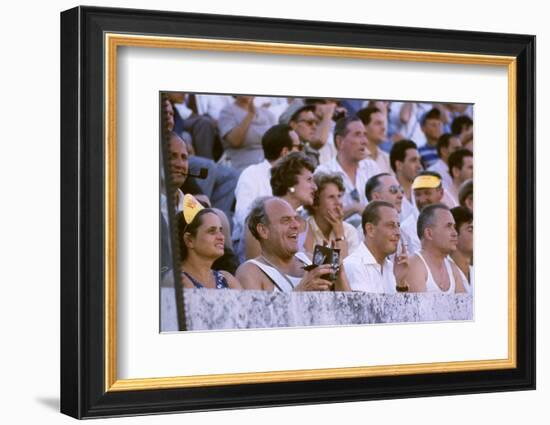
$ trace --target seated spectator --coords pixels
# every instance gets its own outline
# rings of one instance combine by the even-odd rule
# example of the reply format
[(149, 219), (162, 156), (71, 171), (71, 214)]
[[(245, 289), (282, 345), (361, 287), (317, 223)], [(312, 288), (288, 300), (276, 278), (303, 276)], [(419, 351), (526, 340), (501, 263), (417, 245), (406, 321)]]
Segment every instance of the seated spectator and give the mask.
[(324, 164), (335, 158), (337, 153), (334, 143), (334, 135), (333, 133), (336, 121), (348, 114), (345, 108), (339, 105), (337, 101), (331, 99), (313, 98), (306, 98), (303, 102), (307, 105), (315, 105), (314, 113), (318, 121), (314, 138), (317, 143), (311, 143), (311, 146), (319, 152), (319, 164)]
[(472, 152), (466, 149), (461, 149), (452, 153), (449, 157), (449, 169), (452, 179), (452, 184), (447, 188), (447, 191), (454, 201), (454, 206), (459, 205), (459, 188), (465, 181), (473, 179), (473, 156)]
[(462, 278), (464, 287), (467, 293), (473, 293), (473, 283), (474, 279), (473, 270), (473, 214), (467, 207), (459, 206), (450, 210), (455, 221), (456, 230), (458, 235), (457, 244), (457, 249), (449, 254), (456, 265)]
[(212, 270), (213, 262), (224, 255), (224, 238), (221, 221), (214, 210), (202, 207), (192, 195), (185, 195), (183, 212), (178, 213), (176, 217), (178, 225), (178, 240), (180, 244), (181, 276), (183, 286), (190, 288), (199, 288), (222, 289), (226, 288), (241, 289), (240, 283), (229, 272)]
[(457, 235), (454, 218), (448, 207), (442, 204), (431, 204), (422, 209), (418, 219), (417, 232), (418, 236), (421, 240), (422, 246), (420, 250), (410, 257), (407, 281), (411, 292), (459, 293), (465, 291), (462, 278), (456, 265), (448, 256), (457, 249)]
[(314, 172), (328, 174), (337, 173), (342, 176), (345, 188), (345, 192), (343, 200), (344, 208), (344, 216), (347, 222), (358, 228), (361, 221), (361, 214), (367, 203), (364, 191), (365, 184), (371, 176), (380, 173), (379, 167), (371, 159), (367, 159), (369, 151), (365, 128), (360, 119), (356, 117), (346, 117), (340, 119), (336, 124), (334, 132), (334, 139), (337, 150), (337, 156), (331, 161), (318, 167)]
[(376, 163), (381, 172), (388, 173), (392, 173), (389, 157), (387, 153), (380, 149), (380, 145), (386, 141), (386, 133), (387, 121), (386, 116), (378, 107), (370, 106), (360, 110), (357, 114), (365, 126), (368, 143), (369, 152), (368, 156), (372, 161)]
[(444, 196), (444, 190), (440, 177), (437, 173), (429, 171), (422, 171), (415, 179), (412, 186), (415, 201), (417, 208), (416, 212), (409, 215), (401, 225), (401, 230), (403, 241), (407, 245), (409, 253), (414, 253), (421, 248), (421, 242), (417, 232), (417, 221), (420, 211), (428, 205), (437, 204), (441, 203)]
[(312, 255), (314, 250), (315, 245), (328, 245), (340, 250), (340, 256), (342, 259), (355, 250), (360, 242), (357, 229), (343, 220), (343, 206), (342, 199), (345, 189), (341, 176), (337, 174), (326, 174), (320, 173), (315, 175), (314, 180), (317, 190), (315, 193), (314, 201), (311, 206), (306, 206), (306, 208), (311, 215), (307, 219), (307, 232), (304, 247), (305, 252)]
[(461, 142), (459, 138), (449, 133), (445, 133), (440, 136), (437, 145), (437, 150), (438, 158), (434, 164), (427, 169), (430, 171), (435, 171), (441, 176), (444, 187), (447, 189), (452, 185), (452, 179), (449, 170), (448, 159), (450, 154), (462, 148)]
[(408, 261), (406, 248), (403, 244), (400, 254), (396, 258), (394, 264), (387, 258), (397, 252), (400, 236), (398, 212), (391, 203), (384, 201), (371, 201), (367, 206), (362, 215), (362, 227), (364, 234), (364, 242), (360, 244), (358, 248), (344, 260), (344, 268), (348, 283), (351, 290), (375, 293), (386, 293), (390, 294), (406, 290), (408, 286), (406, 278), (408, 266)]
[(173, 92), (168, 94), (169, 99), (172, 101), (175, 120), (173, 129), (180, 137), (185, 138), (184, 132), (189, 134), (193, 149), (193, 154), (204, 158), (215, 159), (214, 153), (218, 144), (219, 147), (219, 136), (216, 121), (206, 115), (201, 115), (192, 109), (185, 102), (190, 96), (184, 93), (179, 93)]
[[(271, 170), (271, 178), (270, 182), (273, 195), (284, 199), (298, 213), (297, 218), (299, 223), (298, 242), (298, 250), (302, 252), (306, 235), (307, 227), (307, 223), (300, 213), (303, 213), (303, 206), (308, 206), (313, 204), (316, 188), (313, 178), (314, 167), (310, 159), (302, 153), (295, 152), (287, 155), (275, 163)], [(240, 248), (238, 252), (244, 252), (246, 259), (254, 258), (258, 256), (261, 248), (257, 240), (249, 230), (245, 228), (244, 248)]]
[(411, 214), (417, 215), (417, 210), (414, 204), (412, 185), (415, 179), (422, 170), (419, 153), (416, 144), (411, 140), (401, 140), (394, 143), (390, 153), (390, 161), (391, 167), (394, 172), (397, 179), (404, 191), (404, 196), (400, 216), (402, 220), (401, 223)]
[(391, 107), (388, 112), (388, 128), (392, 138), (393, 142), (397, 142), (401, 140), (413, 140), (416, 144), (418, 148), (426, 144), (426, 137), (421, 128), (421, 123), (422, 117), (434, 106), (430, 103), (406, 102), (391, 102)]
[(319, 150), (323, 145), (324, 142), (320, 140), (320, 136), (317, 134), (319, 121), (315, 113), (316, 109), (316, 105), (306, 105), (301, 101), (295, 99), (288, 107), (286, 111), (281, 115), (280, 122), (284, 124), (288, 124), (295, 131), (304, 147), (304, 154), (311, 160), (315, 167), (319, 164), (320, 158)]
[(370, 178), (365, 187), (365, 194), (369, 202), (376, 200), (389, 202), (394, 206), (400, 215), (400, 220), (404, 219), (401, 216), (402, 210), (402, 206), (404, 195), (404, 191), (397, 180), (392, 174), (386, 173), (380, 173)]
[(473, 121), (468, 115), (462, 115), (455, 118), (452, 122), (451, 126), (451, 130), (452, 134), (458, 136), (462, 143), (462, 147), (469, 150), (473, 153)]
[(469, 179), (461, 185), (459, 189), (458, 196), (460, 206), (467, 207), (473, 214), (473, 202), (474, 204), (473, 195), (473, 180)]
[[(170, 146), (169, 150), (176, 149), (176, 151), (170, 153), (172, 162), (179, 155), (185, 154), (185, 169), (183, 175), (180, 169), (175, 170), (172, 174), (173, 179), (183, 181), (178, 187), (184, 193), (188, 193), (194, 195), (201, 200), (223, 211), (227, 218), (232, 216), (231, 210), (234, 202), (234, 190), (237, 180), (238, 174), (236, 170), (220, 165), (209, 159), (191, 155), (189, 151), (189, 145), (184, 142), (182, 147), (180, 142), (174, 144), (170, 139)], [(174, 127), (174, 110), (168, 96), (163, 102), (163, 111), (166, 118), (167, 130), (172, 131)], [(202, 168), (206, 168), (208, 170), (206, 178), (197, 180), (192, 177), (187, 177), (190, 168), (195, 174)], [(177, 138), (181, 142), (184, 141), (174, 131), (170, 138)], [(184, 153), (176, 152), (183, 149)], [(176, 165), (176, 168), (181, 167), (181, 165)], [(229, 232), (230, 228), (224, 229)]]
[(218, 124), (224, 148), (224, 153), (220, 161), (223, 164), (233, 167), (241, 172), (245, 168), (250, 165), (258, 163), (264, 159), (261, 144), (261, 139), (263, 135), (269, 128), (275, 124), (275, 118), (266, 108), (255, 108), (253, 96), (235, 96), (235, 101), (221, 110)]
[(421, 121), (421, 128), (426, 138), (426, 144), (419, 148), (419, 152), (423, 166), (427, 169), (435, 163), (438, 159), (437, 148), (437, 144), (442, 132), (442, 126), (443, 124), (441, 111), (437, 108), (433, 108), (424, 115)]
[(260, 163), (248, 166), (240, 175), (236, 186), (235, 193), (236, 202), (233, 220), (233, 240), (236, 241), (240, 240), (243, 230), (243, 225), (251, 204), (257, 197), (264, 196), (272, 196), (271, 181), (271, 169), (276, 161), (291, 152), (297, 152), (303, 150), (303, 145), (300, 141), (296, 133), (287, 125), (281, 123), (270, 128), (262, 137), (262, 146), (264, 154), (264, 161)]
[[(259, 256), (244, 263), (238, 268), (236, 275), (244, 289), (288, 292), (295, 291), (328, 291), (335, 285), (325, 277), (336, 271), (330, 265), (320, 265), (309, 271), (305, 271), (303, 267), (311, 264), (309, 258), (303, 253), (298, 251), (298, 235), (300, 226), (295, 209), (285, 200), (273, 197), (256, 198), (247, 219), (247, 226), (250, 232), (257, 240), (261, 248)], [(343, 273), (339, 273), (335, 284), (338, 290), (349, 289), (342, 279)]]

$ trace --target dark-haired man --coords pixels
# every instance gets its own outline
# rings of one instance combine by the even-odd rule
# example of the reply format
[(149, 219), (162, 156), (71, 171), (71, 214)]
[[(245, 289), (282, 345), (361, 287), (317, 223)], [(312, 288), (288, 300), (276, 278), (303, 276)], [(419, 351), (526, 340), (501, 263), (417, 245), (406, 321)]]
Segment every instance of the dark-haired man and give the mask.
[(437, 149), (437, 145), (439, 138), (441, 135), (443, 126), (441, 112), (438, 108), (433, 108), (423, 116), (421, 120), (421, 127), (426, 139), (426, 144), (419, 149), (419, 152), (424, 168), (428, 168), (436, 162), (438, 158)]
[(365, 193), (369, 202), (377, 200), (391, 203), (397, 210), (400, 215), (400, 220), (404, 218), (401, 216), (404, 193), (403, 189), (393, 174), (385, 173), (380, 173), (370, 178), (365, 187)]
[(381, 172), (388, 173), (392, 173), (389, 156), (386, 152), (382, 151), (379, 146), (386, 141), (387, 118), (379, 108), (372, 106), (357, 111), (357, 115), (361, 120), (365, 126), (367, 136), (369, 151), (368, 157), (374, 161), (378, 166)]
[(415, 211), (412, 189), (412, 185), (416, 177), (422, 170), (422, 166), (420, 160), (420, 156), (418, 152), (417, 145), (411, 140), (402, 140), (395, 143), (392, 147), (390, 154), (390, 163), (391, 167), (394, 172), (396, 177), (404, 192), (404, 197), (402, 203), (401, 217), (403, 222), (409, 215)]
[(452, 183), (450, 186), (446, 187), (447, 191), (454, 201), (454, 206), (459, 205), (459, 189), (464, 182), (473, 178), (473, 156), (472, 152), (466, 149), (461, 149), (454, 152), (450, 155), (448, 160), (450, 173), (452, 178)]
[(473, 214), (468, 208), (461, 206), (451, 209), (451, 212), (455, 221), (455, 224), (458, 236), (457, 243), (457, 249), (449, 254), (457, 266), (460, 273), (463, 279), (463, 282), (466, 292), (471, 293), (473, 288), (473, 284), (474, 278), (472, 260), (473, 262)]
[(396, 253), (400, 239), (399, 218), (396, 208), (391, 203), (383, 201), (372, 201), (367, 206), (362, 215), (362, 228), (364, 235), (364, 240), (354, 252), (344, 259), (344, 270), (351, 290), (375, 293), (397, 293), (397, 287), (405, 289), (408, 285), (406, 279), (408, 267), (408, 261), (406, 247), (402, 244), (402, 249), (393, 264), (388, 257)]
[(346, 117), (339, 120), (336, 124), (334, 132), (335, 144), (338, 152), (336, 158), (316, 168), (315, 173), (339, 173), (343, 178), (346, 191), (343, 200), (345, 221), (357, 227), (361, 220), (361, 214), (367, 202), (364, 190), (366, 183), (371, 176), (380, 173), (378, 166), (371, 160), (367, 158), (369, 152), (365, 128), (361, 120), (355, 117)]
[(433, 204), (423, 208), (418, 218), (417, 233), (422, 243), (421, 249), (410, 257), (407, 278), (410, 292), (456, 293), (465, 292), (462, 279), (458, 269), (454, 262), (447, 257), (457, 249), (457, 233), (455, 227), (455, 221), (448, 207), (442, 204)]
[(473, 152), (473, 120), (469, 116), (465, 115), (461, 115), (453, 119), (451, 126), (451, 133), (459, 137), (462, 143), (462, 147), (467, 149)]
[(449, 172), (448, 159), (450, 155), (457, 150), (461, 149), (462, 145), (459, 137), (448, 133), (446, 133), (441, 135), (437, 143), (437, 150), (438, 158), (435, 163), (430, 166), (427, 170), (436, 172), (441, 176), (445, 189), (452, 185), (452, 179)]

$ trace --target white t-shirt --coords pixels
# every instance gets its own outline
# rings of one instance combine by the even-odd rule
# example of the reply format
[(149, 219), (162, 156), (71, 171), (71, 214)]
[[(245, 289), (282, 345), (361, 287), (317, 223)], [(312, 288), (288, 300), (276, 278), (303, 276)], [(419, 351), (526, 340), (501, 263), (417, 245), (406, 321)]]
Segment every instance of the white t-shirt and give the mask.
[(382, 266), (378, 263), (368, 248), (365, 243), (361, 243), (356, 250), (343, 260), (344, 270), (350, 286), (353, 291), (360, 291), (372, 293), (384, 293), (391, 294), (396, 293), (396, 282), (393, 270), (393, 264), (389, 259), (385, 259)]

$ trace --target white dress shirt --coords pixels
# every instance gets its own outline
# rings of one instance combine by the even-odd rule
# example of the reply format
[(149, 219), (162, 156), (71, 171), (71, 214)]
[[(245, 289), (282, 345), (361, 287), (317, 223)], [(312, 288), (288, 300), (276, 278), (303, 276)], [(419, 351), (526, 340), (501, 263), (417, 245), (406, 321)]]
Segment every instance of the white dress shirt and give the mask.
[(429, 171), (434, 171), (438, 173), (441, 177), (442, 178), (442, 182), (445, 188), (451, 187), (453, 183), (451, 177), (449, 173), (449, 168), (447, 164), (441, 159), (438, 159), (435, 163), (428, 168)]
[(252, 202), (258, 197), (272, 195), (272, 189), (270, 184), (271, 172), (271, 165), (266, 159), (260, 163), (249, 166), (243, 170), (239, 177), (235, 191), (236, 204), (233, 219), (234, 226), (233, 231), (232, 238), (236, 240), (240, 239), (245, 220), (249, 212)]
[(382, 266), (378, 263), (368, 248), (365, 243), (361, 243), (356, 250), (343, 260), (344, 270), (350, 286), (353, 291), (360, 291), (372, 293), (384, 293), (391, 294), (396, 293), (396, 280), (393, 271), (393, 264), (389, 259), (385, 259)]
[(407, 244), (407, 250), (410, 256), (421, 249), (421, 242), (418, 237), (417, 230), (417, 222), (419, 214), (417, 208), (400, 224), (400, 231), (402, 240)]
[(403, 196), (400, 215), (400, 220), (401, 226), (410, 214), (415, 214), (418, 216), (418, 211), (415, 205), (406, 198), (406, 196)]

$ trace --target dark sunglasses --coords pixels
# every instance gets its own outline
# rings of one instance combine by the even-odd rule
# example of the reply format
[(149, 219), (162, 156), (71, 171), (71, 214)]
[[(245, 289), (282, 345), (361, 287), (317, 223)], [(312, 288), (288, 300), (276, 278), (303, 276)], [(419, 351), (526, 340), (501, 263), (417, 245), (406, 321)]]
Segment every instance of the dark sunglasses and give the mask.
[(403, 194), (405, 193), (403, 188), (400, 186), (395, 185), (391, 185), (389, 188), (389, 192), (394, 195), (398, 193), (398, 192), (402, 192), (400, 193)]

